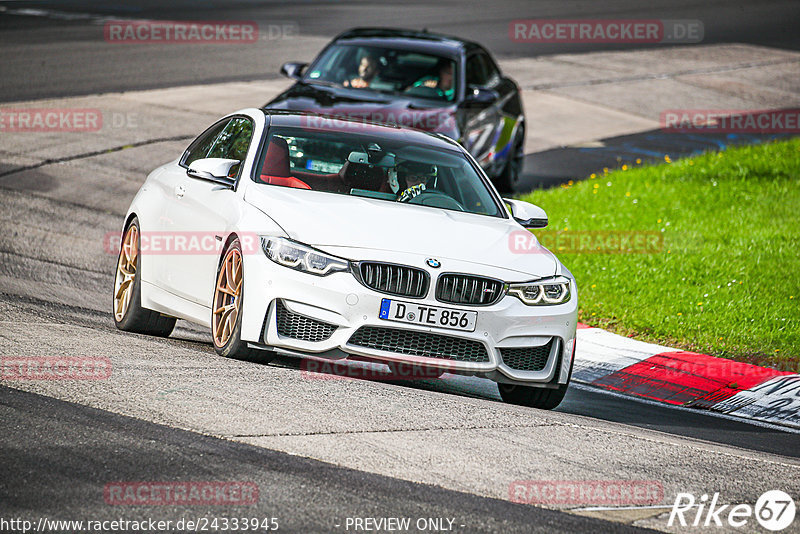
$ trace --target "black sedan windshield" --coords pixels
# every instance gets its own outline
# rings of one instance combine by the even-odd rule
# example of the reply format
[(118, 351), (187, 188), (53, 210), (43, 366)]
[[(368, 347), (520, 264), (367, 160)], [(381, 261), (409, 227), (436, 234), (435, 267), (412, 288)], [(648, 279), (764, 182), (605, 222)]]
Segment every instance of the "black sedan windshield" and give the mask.
[[(438, 148), (409, 142), (404, 137), (390, 138), (376, 135), (371, 130), (380, 128), (369, 124), (346, 123), (351, 126), (345, 132), (319, 128), (315, 123), (308, 128), (285, 128), (273, 127), (267, 140), (263, 163), (252, 179), (261, 184), (327, 192), (337, 194), (358, 196), (394, 202), (414, 204), (491, 216), (502, 217), (499, 204), (476, 169), (461, 151)], [(307, 121), (337, 120), (322, 117), (308, 116)]]
[(320, 81), (355, 89), (362, 89), (395, 94), (402, 93), (411, 96), (443, 101), (453, 101), (455, 96), (455, 60), (413, 51), (366, 46), (344, 45), (334, 45), (326, 50), (307, 72), (304, 80), (309, 82)]

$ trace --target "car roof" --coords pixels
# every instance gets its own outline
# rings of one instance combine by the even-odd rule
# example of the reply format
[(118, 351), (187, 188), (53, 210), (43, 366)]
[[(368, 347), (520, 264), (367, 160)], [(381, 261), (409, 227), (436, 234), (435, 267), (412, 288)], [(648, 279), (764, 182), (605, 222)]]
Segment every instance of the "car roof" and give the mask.
[(476, 43), (452, 36), (416, 30), (370, 27), (350, 29), (333, 39), (336, 43), (409, 49), (441, 55), (456, 56), (463, 52), (476, 48), (483, 48)]
[(443, 135), (428, 132), (414, 128), (388, 124), (366, 120), (357, 120), (336, 116), (327, 115), (311, 112), (294, 111), (267, 109), (260, 109), (268, 117), (270, 126), (307, 128), (312, 129), (325, 129), (330, 131), (353, 132), (353, 127), (360, 125), (368, 125), (368, 132), (377, 136), (384, 136), (390, 138), (401, 138), (409, 142), (424, 144), (434, 147), (461, 151), (460, 146), (453, 140)]

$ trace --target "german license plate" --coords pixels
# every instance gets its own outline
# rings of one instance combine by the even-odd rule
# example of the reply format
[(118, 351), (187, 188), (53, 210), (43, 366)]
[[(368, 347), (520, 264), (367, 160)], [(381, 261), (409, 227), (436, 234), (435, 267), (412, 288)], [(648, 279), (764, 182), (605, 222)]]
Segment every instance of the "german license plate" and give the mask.
[(393, 300), (384, 298), (381, 302), (379, 318), (384, 320), (464, 331), (474, 331), (478, 312), (472, 311), (465, 311)]

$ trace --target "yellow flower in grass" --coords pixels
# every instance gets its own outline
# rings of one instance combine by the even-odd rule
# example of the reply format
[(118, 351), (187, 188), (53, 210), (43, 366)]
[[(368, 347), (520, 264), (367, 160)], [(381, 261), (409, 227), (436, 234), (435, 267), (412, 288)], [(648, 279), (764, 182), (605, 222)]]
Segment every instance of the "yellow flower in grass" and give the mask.
[(664, 157), (664, 161), (668, 163), (672, 163), (670, 162), (672, 161), (669, 155), (665, 155)]

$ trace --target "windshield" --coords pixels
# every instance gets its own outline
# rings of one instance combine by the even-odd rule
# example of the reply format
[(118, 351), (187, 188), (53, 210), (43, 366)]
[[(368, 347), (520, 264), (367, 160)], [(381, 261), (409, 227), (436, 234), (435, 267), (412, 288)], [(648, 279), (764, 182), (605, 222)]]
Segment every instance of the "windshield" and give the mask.
[(455, 63), (452, 59), (411, 51), (378, 47), (347, 45), (334, 45), (326, 50), (320, 58), (314, 63), (305, 76), (305, 81), (322, 81), (350, 88), (406, 95), (441, 101), (453, 101), (455, 97)]
[(254, 181), (267, 187), (278, 186), (318, 191), (334, 194), (366, 197), (396, 203), (406, 203), (492, 216), (503, 217), (499, 205), (476, 169), (462, 152), (409, 143), (404, 135), (392, 139), (363, 132), (375, 127), (353, 123), (356, 133), (309, 128), (271, 128), (259, 174), (253, 176)]

